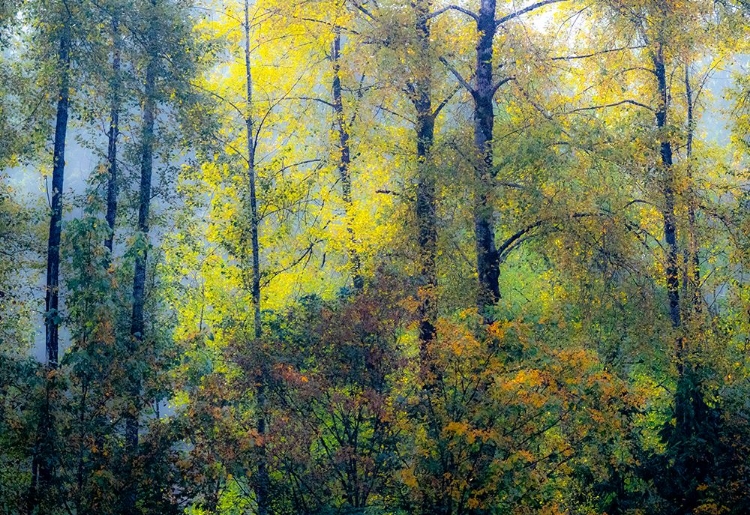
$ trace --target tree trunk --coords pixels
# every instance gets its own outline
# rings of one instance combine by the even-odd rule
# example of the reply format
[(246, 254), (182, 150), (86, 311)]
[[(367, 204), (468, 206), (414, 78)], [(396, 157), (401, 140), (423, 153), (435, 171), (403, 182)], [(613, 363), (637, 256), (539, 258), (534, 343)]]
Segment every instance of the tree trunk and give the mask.
[(112, 22), (113, 44), (113, 60), (112, 67), (113, 77), (111, 87), (112, 97), (110, 111), (110, 123), (108, 135), (108, 151), (107, 158), (108, 168), (107, 191), (106, 220), (109, 228), (109, 232), (104, 243), (110, 254), (111, 258), (117, 211), (118, 182), (117, 171), (117, 141), (119, 134), (120, 86), (120, 48), (121, 40), (119, 30), (119, 14), (114, 14)]
[[(249, 0), (245, 0), (244, 7), (245, 34), (246, 96), (246, 110), (247, 154), (251, 234), (252, 260), (252, 285), (251, 290), (254, 313), (254, 333), (255, 345), (261, 345), (262, 330), (261, 307), (261, 298), (259, 248), (259, 220), (257, 202), (255, 156), (256, 152), (254, 122), (252, 111), (253, 105), (253, 86), (251, 62)], [(258, 468), (254, 488), (258, 510), (258, 515), (267, 515), (270, 505), (270, 480), (268, 466), (266, 446), (267, 424), (267, 406), (266, 391), (268, 375), (267, 365), (264, 361), (266, 356), (262, 356), (258, 367), (259, 371), (255, 379), (256, 387), (256, 399), (258, 415), (257, 428), (260, 439), (258, 447)]]
[(332, 50), (333, 76), (332, 90), (333, 96), (333, 103), (339, 140), (340, 151), (338, 168), (342, 186), (342, 198), (344, 202), (347, 233), (349, 238), (348, 250), (350, 266), (355, 290), (359, 291), (363, 288), (364, 284), (361, 274), (361, 260), (356, 248), (356, 239), (353, 226), (352, 199), (351, 162), (350, 136), (346, 122), (343, 104), (340, 69), (341, 29), (337, 25), (335, 29), (335, 36)]
[(689, 186), (688, 195), (688, 247), (686, 255), (686, 268), (687, 290), (692, 306), (692, 314), (700, 314), (702, 306), (702, 299), (700, 283), (700, 272), (699, 247), (696, 224), (696, 196), (693, 181), (693, 169), (692, 165), (693, 149), (693, 141), (695, 128), (694, 111), (694, 101), (690, 75), (690, 67), (688, 63), (685, 69), (685, 75), (684, 79), (687, 108), (686, 162), (686, 173)]
[[(153, 155), (155, 139), (156, 91), (156, 78), (158, 63), (157, 39), (155, 34), (156, 22), (152, 19), (149, 34), (148, 61), (145, 80), (141, 134), (141, 172), (137, 229), (141, 247), (136, 254), (133, 284), (133, 307), (131, 321), (131, 335), (128, 346), (128, 354), (136, 360), (145, 336), (144, 312), (146, 275), (149, 238), (149, 221), (153, 166)], [(141, 379), (139, 374), (131, 372), (128, 410), (125, 416), (125, 448), (128, 465), (128, 480), (124, 497), (124, 513), (129, 514), (135, 513), (138, 492), (134, 476), (134, 464), (139, 451), (139, 418), (141, 407)], [(152, 0), (151, 4), (155, 7), (156, 1)]]
[[(61, 37), (58, 58), (61, 73), (59, 87), (54, 140), (50, 223), (48, 241), (45, 304), (45, 336), (47, 371), (51, 372), (57, 369), (59, 356), (59, 284), (60, 250), (62, 222), (65, 161), (65, 148), (70, 102), (70, 53), (71, 41), (70, 20), (66, 20)], [(39, 504), (40, 498), (47, 495), (52, 474), (50, 463), (53, 459), (53, 423), (50, 405), (54, 378), (54, 374), (48, 374), (45, 397), (42, 409), (32, 463), (32, 480), (29, 493), (29, 513), (33, 512)]]
[(61, 230), (63, 205), (62, 201), (64, 182), (65, 156), (65, 144), (68, 120), (70, 89), (70, 29), (66, 26), (60, 41), (59, 59), (61, 70), (60, 87), (57, 106), (53, 159), (51, 203), (51, 213), (48, 244), (46, 293), (46, 349), (48, 368), (53, 369), (58, 367), (59, 339), (59, 277)]
[[(678, 262), (679, 250), (677, 242), (673, 160), (673, 153), (670, 138), (664, 133), (666, 129), (669, 97), (663, 51), (663, 44), (659, 45), (653, 56), (654, 71), (656, 76), (659, 96), (659, 105), (656, 111), (656, 119), (658, 135), (660, 142), (660, 155), (661, 159), (664, 203), (662, 214), (663, 218), (665, 240), (667, 245), (666, 265), (665, 269), (670, 317), (673, 328), (678, 329), (682, 325), (680, 305), (679, 286), (679, 267)], [(682, 352), (682, 340), (678, 337), (678, 359)]]
[(499, 259), (495, 241), (491, 195), (494, 177), (492, 147), (494, 122), (493, 99), (495, 91), (493, 75), (493, 42), (497, 27), (495, 19), (496, 0), (482, 0), (477, 19), (478, 41), (477, 40), (476, 86), (472, 93), (475, 105), (474, 116), (474, 138), (477, 155), (476, 170), (476, 186), (474, 204), (475, 243), (476, 247), (478, 279), (479, 283), (478, 306), (479, 312), (486, 316), (486, 309), (495, 304), (500, 297), (499, 282)]
[[(417, 186), (416, 197), (416, 213), (418, 228), (418, 242), (420, 253), (419, 300), (418, 313), (419, 319), (420, 375), (422, 390), (420, 408), (425, 419), (430, 437), (436, 440), (440, 438), (442, 424), (434, 412), (433, 397), (442, 380), (432, 349), (432, 344), (436, 337), (437, 305), (437, 289), (438, 283), (436, 266), (437, 244), (436, 187), (431, 152), (434, 141), (435, 117), (432, 105), (432, 86), (430, 64), (430, 14), (431, 2), (427, 0), (416, 0), (413, 4), (416, 16), (416, 35), (420, 68), (409, 86), (410, 96), (416, 112)], [(443, 515), (451, 512), (452, 499), (446, 492), (439, 489), (432, 491), (428, 488), (422, 501), (421, 512), (432, 515)], [(427, 464), (427, 472), (434, 466), (435, 462)], [(440, 458), (438, 466), (442, 467), (444, 462)], [(443, 476), (439, 475), (444, 483)]]
[[(424, 374), (428, 370), (424, 368), (430, 361), (428, 347), (436, 335), (435, 325), (437, 316), (436, 292), (437, 286), (436, 258), (437, 250), (437, 232), (435, 186), (430, 154), (434, 140), (434, 125), (435, 119), (432, 108), (431, 74), (429, 69), (418, 74), (411, 87), (411, 97), (416, 110), (417, 176), (416, 212), (418, 227), (418, 242), (420, 250), (420, 283), (419, 328), (420, 353)], [(421, 0), (414, 3), (417, 15), (416, 32), (422, 63), (429, 63), (430, 30), (429, 19), (430, 1)]]

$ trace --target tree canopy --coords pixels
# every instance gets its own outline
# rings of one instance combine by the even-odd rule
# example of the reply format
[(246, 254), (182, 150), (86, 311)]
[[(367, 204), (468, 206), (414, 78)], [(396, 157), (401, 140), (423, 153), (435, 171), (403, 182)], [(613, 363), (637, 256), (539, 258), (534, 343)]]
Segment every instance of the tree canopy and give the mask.
[(750, 510), (750, 197), (750, 81), (747, 77), (750, 5), (743, 0), (456, 0), (6, 0), (0, 3), (0, 514), (148, 514), (227, 515), (744, 514)]

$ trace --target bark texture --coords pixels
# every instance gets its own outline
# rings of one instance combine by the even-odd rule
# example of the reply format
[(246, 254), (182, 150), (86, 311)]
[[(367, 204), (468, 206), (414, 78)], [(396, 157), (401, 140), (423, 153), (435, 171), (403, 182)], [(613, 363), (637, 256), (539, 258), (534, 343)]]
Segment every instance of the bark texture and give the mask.
[[(420, 349), (423, 364), (429, 362), (429, 345), (436, 335), (437, 302), (436, 295), (437, 283), (436, 260), (437, 248), (436, 189), (434, 176), (431, 164), (431, 151), (434, 141), (435, 118), (432, 106), (432, 87), (430, 70), (421, 70), (409, 87), (412, 101), (416, 111), (417, 181), (416, 204), (416, 212), (418, 227), (418, 243), (420, 250), (420, 281), (419, 331)], [(417, 17), (416, 26), (417, 43), (423, 63), (428, 63), (430, 40), (430, 21), (429, 13), (431, 1), (421, 0), (414, 3)]]
[(349, 239), (348, 250), (350, 267), (355, 290), (359, 291), (363, 288), (364, 282), (361, 273), (361, 260), (356, 248), (356, 238), (353, 226), (351, 164), (351, 156), (350, 135), (346, 120), (342, 92), (340, 66), (341, 42), (341, 28), (336, 26), (331, 58), (333, 65), (333, 74), (332, 89), (336, 128), (339, 136), (339, 161), (338, 165), (339, 175), (342, 185), (342, 198), (345, 208), (346, 227)]
[(478, 306), (480, 313), (485, 313), (488, 307), (494, 305), (500, 297), (499, 280), (499, 258), (496, 246), (493, 219), (492, 193), (495, 174), (493, 167), (493, 135), (494, 121), (493, 100), (495, 92), (493, 65), (493, 43), (497, 28), (495, 17), (496, 0), (482, 0), (477, 18), (477, 29), (478, 33), (475, 76), (476, 74), (476, 87), (471, 91), (475, 106), (474, 113), (474, 139), (477, 156), (476, 167), (476, 186), (474, 204), (474, 218), (478, 281), (479, 281)]
[[(663, 49), (663, 45), (659, 44), (652, 57), (655, 75), (657, 80), (658, 104), (655, 114), (659, 141), (662, 176), (662, 188), (664, 204), (662, 210), (664, 233), (667, 249), (666, 264), (665, 269), (669, 308), (669, 312), (672, 325), (675, 329), (680, 328), (682, 324), (680, 305), (678, 248), (675, 208), (675, 183), (673, 164), (673, 151), (670, 139), (665, 133), (667, 126), (667, 119), (669, 104), (669, 95)], [(681, 345), (677, 353), (681, 353)]]

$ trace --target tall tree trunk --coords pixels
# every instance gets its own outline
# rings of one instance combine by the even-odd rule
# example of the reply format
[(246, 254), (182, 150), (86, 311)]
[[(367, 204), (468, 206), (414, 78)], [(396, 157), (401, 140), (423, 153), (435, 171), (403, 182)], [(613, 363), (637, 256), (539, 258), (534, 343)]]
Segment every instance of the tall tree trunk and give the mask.
[(110, 122), (108, 136), (108, 152), (107, 157), (108, 169), (107, 190), (106, 221), (108, 225), (109, 231), (104, 243), (110, 254), (111, 259), (117, 212), (118, 183), (117, 168), (117, 142), (119, 134), (120, 88), (120, 51), (121, 39), (119, 29), (119, 13), (114, 13), (112, 21), (113, 53), (111, 93)]
[(349, 130), (347, 126), (343, 104), (340, 70), (341, 28), (336, 26), (331, 58), (333, 65), (333, 81), (332, 85), (333, 103), (339, 140), (340, 153), (338, 166), (340, 179), (342, 183), (342, 198), (344, 202), (346, 225), (349, 240), (348, 247), (349, 261), (355, 290), (360, 291), (364, 285), (361, 273), (361, 262), (359, 254), (356, 248), (356, 239), (353, 227), (351, 165), (351, 154)]
[[(155, 137), (156, 95), (156, 78), (158, 63), (158, 54), (156, 28), (156, 21), (151, 19), (149, 31), (148, 62), (146, 70), (142, 116), (140, 160), (141, 168), (137, 230), (140, 241), (135, 261), (133, 284), (133, 306), (131, 320), (131, 335), (128, 346), (129, 356), (137, 359), (145, 334), (144, 316), (146, 275), (149, 238), (149, 222)], [(124, 513), (129, 514), (135, 513), (138, 493), (134, 475), (134, 466), (139, 450), (139, 422), (141, 407), (141, 379), (139, 374), (132, 371), (130, 379), (129, 403), (125, 418), (125, 449), (128, 466), (128, 482), (124, 496)], [(156, 6), (156, 0), (151, 1), (152, 8)]]
[[(679, 265), (678, 261), (679, 251), (677, 240), (676, 218), (675, 211), (675, 185), (673, 163), (673, 152), (670, 138), (665, 133), (667, 126), (667, 116), (669, 104), (669, 95), (664, 58), (663, 46), (660, 42), (652, 57), (657, 83), (659, 98), (659, 104), (656, 110), (656, 121), (660, 146), (660, 153), (662, 172), (662, 189), (664, 200), (664, 204), (662, 212), (665, 239), (667, 246), (666, 264), (665, 269), (670, 317), (673, 328), (678, 329), (682, 326), (680, 303), (679, 286)], [(678, 359), (682, 352), (682, 339), (678, 337), (678, 346), (677, 351)]]
[[(419, 300), (418, 314), (419, 320), (420, 372), (422, 387), (420, 408), (424, 417), (430, 437), (437, 440), (442, 430), (442, 423), (434, 412), (433, 399), (442, 379), (433, 354), (432, 345), (436, 337), (437, 305), (437, 291), (438, 282), (436, 266), (437, 242), (436, 184), (431, 153), (434, 142), (435, 122), (435, 113), (432, 106), (432, 75), (430, 67), (430, 11), (432, 2), (428, 0), (413, 0), (416, 17), (416, 36), (419, 64), (422, 68), (418, 70), (408, 88), (416, 113), (417, 186), (416, 197), (417, 236), (420, 253)], [(423, 514), (440, 515), (451, 513), (453, 500), (446, 492), (428, 487), (420, 509)], [(427, 457), (427, 474), (431, 474), (434, 466), (443, 467), (445, 462), (442, 455), (437, 464)], [(442, 483), (446, 480), (444, 474), (438, 474)]]
[[(675, 343), (675, 357), (678, 375), (674, 401), (674, 412), (675, 426), (667, 443), (669, 448), (678, 454), (679, 460), (691, 463), (693, 458), (689, 455), (685, 455), (684, 446), (694, 438), (696, 434), (705, 429), (703, 425), (709, 409), (703, 397), (699, 380), (685, 345), (679, 286), (679, 250), (677, 239), (675, 205), (675, 182), (671, 141), (666, 133), (669, 96), (664, 58), (663, 46), (660, 42), (653, 56), (653, 61), (659, 96), (659, 104), (656, 114), (657, 127), (659, 131), (664, 203), (663, 212), (665, 240), (667, 245), (667, 259), (665, 269), (670, 316), (673, 329), (677, 332)], [(686, 513), (692, 511), (694, 492), (686, 490), (683, 494), (686, 505), (682, 507)], [(699, 468), (689, 472), (702, 477)]]
[(46, 308), (46, 349), (48, 368), (53, 369), (58, 367), (59, 339), (59, 277), (61, 230), (63, 205), (62, 201), (64, 182), (65, 156), (65, 148), (70, 98), (70, 29), (66, 26), (60, 41), (59, 58), (61, 76), (57, 107), (53, 156), (52, 186), (51, 201), (51, 214), (48, 243), (46, 296), (45, 300)]
[(491, 198), (494, 177), (492, 148), (494, 120), (493, 99), (495, 92), (493, 73), (493, 42), (497, 27), (495, 18), (496, 0), (482, 0), (477, 19), (477, 29), (478, 33), (476, 71), (476, 86), (472, 93), (475, 105), (474, 114), (474, 138), (477, 155), (474, 209), (475, 240), (477, 259), (477, 268), (479, 284), (478, 307), (480, 313), (486, 314), (487, 308), (495, 304), (500, 297), (499, 280), (499, 258), (496, 247), (493, 220), (493, 209)]
[[(428, 372), (424, 367), (430, 362), (429, 347), (436, 335), (437, 301), (436, 297), (437, 281), (436, 263), (437, 245), (437, 232), (435, 186), (434, 172), (431, 165), (431, 151), (434, 141), (434, 132), (435, 118), (432, 107), (432, 93), (431, 74), (429, 69), (419, 71), (410, 88), (411, 98), (416, 111), (417, 178), (416, 213), (418, 226), (418, 242), (420, 250), (420, 281), (419, 330), (420, 354), (424, 373)], [(425, 67), (429, 67), (430, 33), (430, 10), (431, 2), (427, 0), (418, 0), (413, 3), (417, 14), (416, 33), (421, 60)]]
[[(60, 250), (62, 224), (65, 159), (65, 148), (70, 102), (70, 75), (71, 21), (67, 19), (62, 31), (58, 56), (60, 75), (54, 140), (51, 203), (51, 211), (47, 254), (47, 268), (45, 302), (45, 338), (47, 371), (51, 372), (58, 368), (59, 350), (59, 284)], [(47, 494), (52, 473), (50, 463), (53, 459), (53, 423), (50, 405), (53, 387), (54, 375), (50, 373), (47, 378), (45, 398), (42, 408), (32, 464), (32, 481), (29, 493), (29, 513), (33, 512), (37, 507), (41, 498)]]
[[(260, 346), (262, 337), (260, 269), (259, 242), (259, 219), (257, 202), (255, 153), (256, 155), (254, 120), (252, 112), (253, 106), (253, 86), (251, 60), (249, 0), (245, 0), (244, 12), (246, 84), (246, 110), (247, 154), (251, 234), (252, 260), (252, 285), (251, 290), (254, 313), (254, 329), (255, 345)], [(267, 365), (263, 356), (258, 367), (259, 371), (256, 378), (257, 428), (260, 439), (258, 450), (258, 468), (254, 488), (259, 515), (267, 515), (270, 505), (270, 481), (266, 448), (267, 422), (267, 406), (266, 391), (268, 375)]]
[(690, 73), (690, 65), (686, 63), (684, 80), (687, 109), (686, 160), (686, 173), (689, 186), (688, 193), (688, 247), (685, 260), (687, 269), (686, 274), (688, 294), (692, 305), (692, 314), (699, 314), (701, 310), (702, 297), (700, 283), (700, 271), (699, 248), (696, 223), (696, 196), (693, 181), (693, 168), (692, 164), (694, 131), (695, 131), (694, 106), (695, 99), (693, 95)]
[[(706, 432), (713, 433), (716, 428), (705, 425), (711, 411), (703, 396), (700, 377), (691, 358), (683, 325), (683, 314), (679, 289), (680, 250), (678, 245), (675, 208), (676, 200), (673, 151), (668, 130), (669, 93), (664, 54), (664, 43), (660, 40), (652, 54), (653, 70), (656, 77), (659, 104), (656, 110), (656, 123), (659, 137), (662, 174), (664, 231), (666, 246), (666, 262), (665, 271), (671, 324), (676, 333), (674, 354), (678, 374), (674, 396), (674, 427), (668, 427), (667, 449), (674, 459), (673, 474), (679, 489), (677, 502), (679, 513), (693, 513), (700, 495), (694, 486), (704, 481), (708, 471), (690, 450), (696, 442), (696, 437), (704, 438)], [(666, 3), (662, 15), (668, 16)], [(692, 123), (692, 106), (688, 117)], [(692, 139), (688, 150), (692, 153)]]

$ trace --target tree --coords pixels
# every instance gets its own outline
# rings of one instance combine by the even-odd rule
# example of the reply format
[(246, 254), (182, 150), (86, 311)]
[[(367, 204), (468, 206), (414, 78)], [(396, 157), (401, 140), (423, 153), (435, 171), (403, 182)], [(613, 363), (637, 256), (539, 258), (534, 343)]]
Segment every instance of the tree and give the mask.
[[(724, 80), (746, 53), (747, 10), (740, 0), (612, 0), (595, 3), (414, 0), (216, 1), (5, 1), (0, 12), (0, 263), (0, 511), (40, 513), (288, 514), (411, 513), (456, 515), (562, 513), (746, 513), (748, 505), (748, 311), (747, 79)], [(35, 170), (48, 168), (52, 154), (50, 206)], [(32, 358), (42, 330), (45, 334), (44, 363)]]
[(60, 292), (60, 250), (62, 227), (64, 179), (65, 173), (65, 150), (70, 104), (71, 72), (74, 14), (66, 5), (50, 5), (48, 10), (38, 6), (41, 10), (35, 14), (51, 16), (48, 20), (51, 38), (57, 42), (56, 64), (59, 71), (56, 88), (57, 95), (53, 149), (52, 156), (51, 209), (47, 247), (47, 267), (45, 297), (45, 342), (47, 369), (50, 376), (46, 388), (45, 400), (40, 418), (29, 495), (29, 513), (33, 512), (40, 502), (39, 498), (49, 495), (50, 484), (53, 478), (54, 449), (52, 445), (53, 435), (53, 422), (50, 405), (54, 379), (54, 371), (58, 368), (59, 352), (59, 327), (61, 320), (59, 296)]
[(497, 172), (494, 167), (494, 113), (493, 100), (499, 88), (515, 78), (510, 74), (495, 80), (494, 40), (499, 28), (518, 17), (561, 0), (548, 0), (535, 3), (506, 15), (497, 18), (496, 0), (481, 0), (478, 12), (473, 12), (457, 6), (449, 6), (437, 12), (446, 12), (450, 9), (458, 11), (472, 18), (476, 24), (476, 63), (473, 72), (476, 84), (472, 85), (442, 56), (441, 60), (455, 76), (458, 81), (470, 94), (474, 103), (474, 141), (476, 158), (473, 162), (476, 178), (476, 188), (474, 194), (474, 226), (477, 262), (476, 266), (479, 283), (479, 291), (477, 303), (479, 311), (483, 313), (500, 298), (499, 276), (500, 256), (495, 242), (494, 211), (492, 203), (492, 192)]

